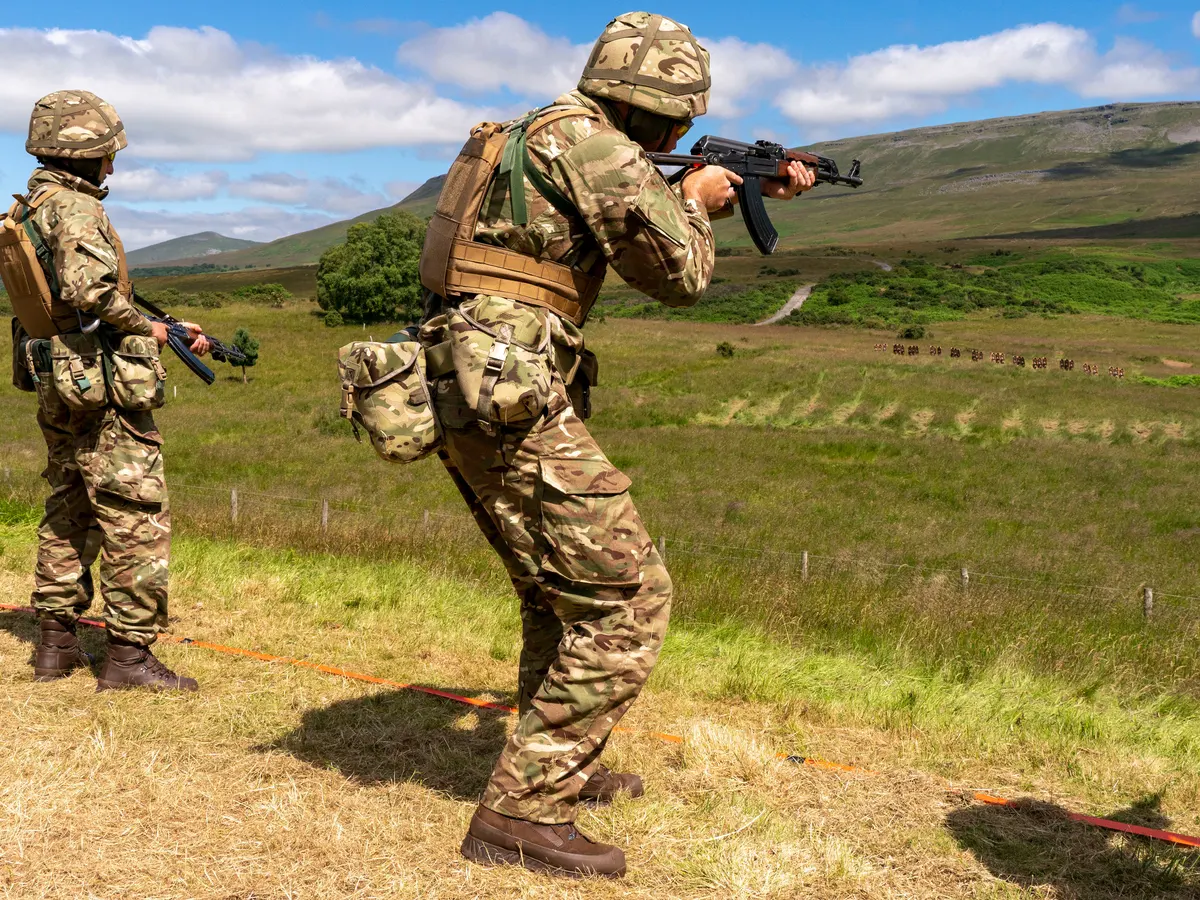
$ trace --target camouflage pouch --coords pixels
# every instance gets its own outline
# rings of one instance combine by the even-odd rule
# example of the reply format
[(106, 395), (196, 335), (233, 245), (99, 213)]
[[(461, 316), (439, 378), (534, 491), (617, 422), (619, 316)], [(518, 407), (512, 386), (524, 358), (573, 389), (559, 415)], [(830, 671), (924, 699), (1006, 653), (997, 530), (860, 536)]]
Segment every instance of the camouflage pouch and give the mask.
[(551, 330), (547, 323), (545, 311), (499, 297), (483, 296), (446, 311), (456, 378), (467, 403), (475, 409), (480, 427), (491, 435), (497, 426), (519, 426), (531, 424), (541, 416), (550, 396), (552, 376), (551, 363)]
[(73, 333), (56, 335), (51, 338), (50, 352), (52, 379), (55, 391), (66, 406), (75, 411), (92, 411), (102, 408), (108, 404), (104, 373), (102, 347), (96, 334)]
[(104, 360), (108, 399), (112, 404), (120, 409), (132, 412), (154, 410), (162, 407), (165, 403), (165, 388), (166, 372), (160, 360), (159, 347), (155, 337), (124, 334), (114, 347), (110, 343), (105, 347)]
[(441, 431), (435, 415), (427, 380), (424, 348), (418, 341), (407, 340), (398, 342), (352, 342), (339, 350), (338, 368), (342, 383), (341, 415), (352, 423), (356, 438), (360, 440), (359, 426), (365, 429), (375, 450), (383, 459), (393, 462), (414, 462), (436, 451), (441, 445)]

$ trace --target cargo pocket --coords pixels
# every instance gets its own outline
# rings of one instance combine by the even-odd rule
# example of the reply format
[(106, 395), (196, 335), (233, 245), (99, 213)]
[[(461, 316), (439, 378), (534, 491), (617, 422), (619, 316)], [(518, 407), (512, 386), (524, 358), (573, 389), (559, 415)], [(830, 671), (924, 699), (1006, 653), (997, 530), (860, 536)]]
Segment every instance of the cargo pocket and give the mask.
[(539, 461), (542, 484), (541, 508), (542, 532), (549, 548), (542, 564), (543, 568), (571, 581), (610, 586), (639, 585), (643, 562), (649, 549), (649, 539), (629, 495), (630, 479), (605, 459), (544, 458)]
[(108, 404), (100, 344), (96, 336), (74, 333), (57, 335), (51, 339), (50, 352), (53, 384), (56, 392), (65, 405), (75, 411), (94, 411), (102, 408)]
[(130, 413), (122, 415), (111, 415), (101, 431), (96, 447), (82, 467), (89, 484), (96, 492), (114, 495), (133, 502), (148, 504), (163, 504), (166, 500), (165, 471), (161, 448), (163, 440), (149, 414)]
[(165, 388), (166, 372), (160, 361), (158, 343), (153, 337), (134, 335), (124, 335), (116, 345), (106, 348), (105, 359), (106, 366), (105, 370), (109, 401), (120, 409), (128, 411), (146, 411), (161, 408), (165, 403)]

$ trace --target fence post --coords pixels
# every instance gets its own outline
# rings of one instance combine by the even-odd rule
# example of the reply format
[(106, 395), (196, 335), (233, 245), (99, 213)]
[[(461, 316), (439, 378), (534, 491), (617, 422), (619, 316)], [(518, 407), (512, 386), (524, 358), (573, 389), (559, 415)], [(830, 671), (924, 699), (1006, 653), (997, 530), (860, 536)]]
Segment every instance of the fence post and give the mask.
[(664, 535), (658, 539), (658, 546), (659, 554), (663, 562), (666, 563), (667, 553), (667, 541)]
[(177, 399), (177, 385), (173, 385), (173, 399)]
[(809, 552), (805, 549), (801, 554), (802, 562), (802, 577), (804, 580), (808, 580), (810, 572), (809, 567)]
[(327, 499), (323, 499), (322, 503), (321, 526), (322, 533), (328, 532), (329, 516), (329, 502)]
[(423, 526), (428, 529), (430, 522), (430, 512), (427, 508), (423, 512)]
[(970, 583), (970, 576), (967, 568), (963, 567), (960, 572), (961, 578), (961, 585), (964, 590), (969, 589)]
[(231, 491), (231, 522), (236, 524), (238, 517), (238, 498), (237, 489), (233, 488)]
[(1143, 590), (1143, 612), (1146, 619), (1151, 618), (1154, 608), (1154, 591), (1152, 587), (1146, 586)]

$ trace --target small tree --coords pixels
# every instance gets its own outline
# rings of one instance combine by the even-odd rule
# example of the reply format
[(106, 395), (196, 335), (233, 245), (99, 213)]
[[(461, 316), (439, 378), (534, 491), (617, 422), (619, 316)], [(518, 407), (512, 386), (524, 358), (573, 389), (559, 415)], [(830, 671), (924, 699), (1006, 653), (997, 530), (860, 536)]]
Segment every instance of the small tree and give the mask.
[(362, 223), (349, 227), (346, 243), (331, 248), (321, 255), (317, 270), (317, 301), (322, 310), (337, 313), (347, 321), (365, 322), (415, 320), (421, 315), (423, 292), (419, 278), (418, 266), (426, 228), (422, 220), (406, 212), (385, 213), (372, 223)]
[(252, 336), (247, 329), (239, 327), (235, 332), (232, 344), (245, 355), (246, 361), (242, 366), (243, 384), (248, 383), (246, 369), (255, 365), (258, 359), (260, 342)]

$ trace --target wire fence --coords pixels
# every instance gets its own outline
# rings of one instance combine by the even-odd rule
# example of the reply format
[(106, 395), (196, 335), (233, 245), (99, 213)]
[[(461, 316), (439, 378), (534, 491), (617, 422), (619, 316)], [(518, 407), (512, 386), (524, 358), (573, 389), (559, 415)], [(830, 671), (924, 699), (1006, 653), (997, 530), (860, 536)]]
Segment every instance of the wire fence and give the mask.
[[(852, 555), (825, 555), (803, 550), (787, 550), (719, 540), (696, 540), (707, 532), (693, 530), (686, 535), (670, 533), (659, 538), (657, 544), (664, 557), (679, 555), (702, 561), (753, 563), (770, 560), (785, 562), (798, 571), (799, 579), (806, 580), (824, 570), (827, 575), (870, 570), (928, 578), (940, 577), (959, 580), (964, 591), (986, 581), (1033, 587), (1063, 596), (1086, 598), (1105, 596), (1113, 600), (1140, 598), (1145, 616), (1152, 616), (1157, 601), (1168, 600), (1183, 604), (1200, 603), (1200, 594), (1166, 592), (1148, 583), (1122, 586), (1055, 580), (1052, 576), (1020, 575), (975, 570), (968, 566), (953, 568), (942, 565), (908, 562), (896, 563), (856, 552)], [(237, 524), (247, 511), (243, 501), (254, 500), (311, 508), (318, 515), (321, 532), (329, 531), (331, 512), (379, 516), (381, 507), (377, 499), (334, 499), (250, 490), (239, 487), (171, 478), (170, 485), (173, 493), (186, 495), (192, 492), (222, 498), (220, 506), (228, 502), (230, 524)], [(424, 509), (420, 511), (420, 523), (425, 529), (438, 522), (470, 528), (473, 524), (466, 507), (454, 514)], [(10, 470), (6, 467), (2, 473), (12, 492)], [(396, 510), (401, 515), (414, 515), (416, 510)]]

